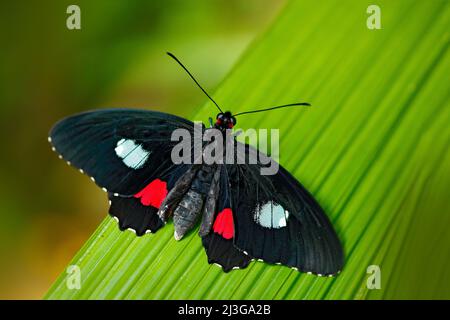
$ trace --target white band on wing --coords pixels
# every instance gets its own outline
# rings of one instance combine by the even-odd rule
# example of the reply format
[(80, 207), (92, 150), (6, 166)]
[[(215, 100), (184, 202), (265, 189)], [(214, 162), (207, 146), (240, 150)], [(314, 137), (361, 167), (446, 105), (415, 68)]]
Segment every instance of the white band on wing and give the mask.
[(120, 139), (117, 143), (115, 150), (116, 155), (121, 158), (124, 164), (129, 167), (135, 169), (139, 169), (143, 167), (147, 159), (151, 152), (144, 150), (140, 144), (136, 144), (135, 141), (128, 139)]
[(255, 222), (263, 227), (270, 228), (281, 228), (287, 226), (287, 220), (289, 216), (289, 212), (280, 205), (270, 201), (262, 205), (258, 205), (255, 211), (254, 218)]

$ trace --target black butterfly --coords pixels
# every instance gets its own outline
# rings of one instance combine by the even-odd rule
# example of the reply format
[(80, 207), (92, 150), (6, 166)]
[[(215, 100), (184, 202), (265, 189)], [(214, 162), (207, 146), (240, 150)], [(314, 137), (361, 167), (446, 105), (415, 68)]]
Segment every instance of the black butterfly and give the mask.
[[(163, 226), (169, 218), (173, 219), (176, 240), (180, 239), (201, 220), (199, 232), (210, 263), (217, 263), (227, 272), (236, 268), (244, 268), (253, 260), (285, 265), (297, 270), (328, 277), (339, 272), (343, 265), (343, 251), (335, 231), (320, 206), (302, 185), (281, 166), (275, 175), (261, 175), (260, 170), (266, 164), (195, 164), (174, 164), (171, 158), (172, 148), (179, 142), (170, 140), (173, 130), (183, 128), (194, 134), (194, 125), (191, 121), (172, 115), (159, 112), (128, 109), (108, 109), (88, 112), (72, 116), (58, 122), (51, 131), (49, 139), (55, 151), (70, 164), (86, 174), (107, 193), (110, 201), (109, 213), (117, 220), (121, 230), (131, 229), (139, 236), (156, 231)], [(232, 115), (229, 111), (224, 113), (177, 58), (169, 54), (181, 65), (203, 91), (221, 111), (209, 128), (201, 127), (202, 132), (214, 128), (224, 132), (236, 124), (236, 116), (244, 113)], [(294, 105), (309, 105), (305, 102), (252, 111), (256, 112)], [(258, 151), (245, 144), (245, 155)]]

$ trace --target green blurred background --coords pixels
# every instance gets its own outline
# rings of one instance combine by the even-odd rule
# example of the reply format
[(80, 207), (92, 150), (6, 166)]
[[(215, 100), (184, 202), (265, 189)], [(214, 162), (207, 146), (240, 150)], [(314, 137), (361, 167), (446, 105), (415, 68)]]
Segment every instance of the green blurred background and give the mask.
[[(179, 56), (210, 91), (217, 86), (249, 43), (268, 26), (286, 2), (281, 0), (160, 1), (132, 0), (98, 0), (94, 1), (2, 1), (0, 5), (0, 119), (2, 154), (0, 163), (0, 298), (41, 298), (61, 271), (106, 215), (107, 205), (105, 194), (76, 170), (70, 169), (52, 153), (46, 139), (48, 131), (55, 121), (69, 114), (94, 108), (127, 106), (163, 110), (167, 112), (188, 116), (205, 101), (204, 96), (173, 61), (164, 54), (168, 50)], [(81, 30), (67, 30), (66, 25), (66, 9), (72, 3), (81, 7)]]

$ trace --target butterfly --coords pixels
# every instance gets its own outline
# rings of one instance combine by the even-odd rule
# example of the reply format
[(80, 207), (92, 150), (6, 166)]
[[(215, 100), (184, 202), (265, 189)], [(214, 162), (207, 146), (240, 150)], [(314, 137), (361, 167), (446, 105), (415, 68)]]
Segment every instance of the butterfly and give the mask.
[[(254, 260), (284, 265), (296, 270), (323, 276), (336, 275), (343, 267), (343, 250), (337, 235), (323, 210), (313, 197), (287, 170), (280, 166), (275, 175), (262, 175), (260, 169), (267, 165), (260, 162), (252, 163), (199, 163), (191, 156), (192, 163), (174, 163), (171, 158), (173, 149), (178, 142), (171, 138), (174, 130), (182, 129), (191, 134), (195, 134), (194, 122), (177, 116), (160, 112), (134, 109), (101, 109), (70, 116), (60, 121), (52, 128), (48, 139), (53, 149), (60, 157), (86, 175), (107, 193), (110, 205), (109, 214), (117, 220), (120, 230), (131, 230), (138, 236), (156, 232), (172, 218), (175, 239), (179, 240), (200, 223), (199, 234), (210, 264), (219, 264), (226, 273), (234, 269), (245, 268)], [(188, 74), (219, 110), (215, 123), (210, 119), (210, 127), (200, 126), (201, 133), (214, 129), (224, 134), (235, 126), (237, 115), (265, 111), (290, 106), (310, 104), (298, 103), (239, 113), (224, 112), (202, 87), (184, 65), (172, 54), (168, 53)], [(235, 149), (242, 147), (246, 156), (259, 151), (247, 144), (236, 142)], [(200, 147), (207, 148), (207, 142)]]

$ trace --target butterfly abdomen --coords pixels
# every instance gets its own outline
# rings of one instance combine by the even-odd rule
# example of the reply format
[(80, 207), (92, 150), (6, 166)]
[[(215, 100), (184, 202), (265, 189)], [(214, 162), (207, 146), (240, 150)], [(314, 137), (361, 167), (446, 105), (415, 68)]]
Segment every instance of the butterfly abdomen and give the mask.
[(188, 191), (184, 195), (176, 207), (173, 214), (173, 219), (175, 231), (174, 236), (176, 240), (180, 240), (185, 234), (195, 226), (202, 212), (202, 210), (205, 200), (210, 188), (214, 173), (214, 168), (204, 165), (197, 173)]
[(173, 219), (175, 231), (174, 232), (174, 236), (176, 240), (180, 240), (190, 229), (194, 227), (200, 215), (204, 200), (202, 195), (195, 191), (189, 190), (184, 196), (176, 208), (173, 215)]

